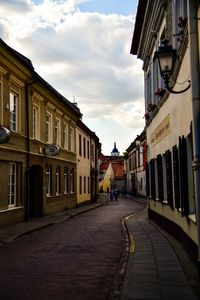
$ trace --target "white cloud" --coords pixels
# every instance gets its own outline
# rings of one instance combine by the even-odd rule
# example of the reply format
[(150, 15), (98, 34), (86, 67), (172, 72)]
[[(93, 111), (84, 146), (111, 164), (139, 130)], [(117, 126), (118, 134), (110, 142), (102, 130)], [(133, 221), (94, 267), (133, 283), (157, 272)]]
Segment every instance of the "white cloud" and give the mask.
[[(36, 71), (63, 95), (72, 101), (74, 95), (83, 114), (86, 125), (90, 123), (94, 127), (90, 130), (98, 131), (102, 144), (107, 143), (105, 135), (102, 131), (102, 122), (109, 124), (107, 130), (115, 131), (116, 138), (122, 145), (128, 142), (125, 136), (131, 135), (131, 131), (139, 133), (144, 127), (143, 88), (143, 77), (141, 69), (141, 63), (134, 57), (130, 55), (130, 49), (134, 20), (133, 16), (111, 15), (106, 15), (98, 13), (84, 13), (79, 10), (78, 5), (88, 1), (80, 0), (56, 0), (58, 1), (44, 0), (40, 3), (35, 4), (30, 0), (7, 1), (3, 0), (0, 7), (0, 32), (3, 39), (12, 47), (31, 59)], [(127, 135), (121, 132), (127, 130)], [(122, 147), (128, 148), (128, 144)]]

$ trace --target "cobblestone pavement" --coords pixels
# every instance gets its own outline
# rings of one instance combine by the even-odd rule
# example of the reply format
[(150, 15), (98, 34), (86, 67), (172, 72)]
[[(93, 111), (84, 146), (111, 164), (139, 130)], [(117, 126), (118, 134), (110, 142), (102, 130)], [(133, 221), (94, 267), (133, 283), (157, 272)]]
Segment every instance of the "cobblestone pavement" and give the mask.
[(109, 299), (115, 278), (116, 274), (118, 274), (125, 242), (121, 221), (124, 217), (143, 208), (145, 204), (126, 199), (121, 199), (117, 202), (110, 203), (80, 215), (74, 217), (64, 222), (47, 227), (1, 245), (0, 250), (0, 298), (4, 300), (49, 300), (53, 299), (62, 300), (104, 300)]

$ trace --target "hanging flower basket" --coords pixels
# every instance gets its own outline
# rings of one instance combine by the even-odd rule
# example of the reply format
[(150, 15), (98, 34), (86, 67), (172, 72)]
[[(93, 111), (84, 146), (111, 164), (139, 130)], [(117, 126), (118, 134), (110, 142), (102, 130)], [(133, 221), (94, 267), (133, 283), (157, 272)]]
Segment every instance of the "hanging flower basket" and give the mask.
[(149, 113), (145, 113), (144, 116), (144, 117), (146, 120), (147, 122), (150, 118), (150, 114)]
[(165, 89), (161, 88), (158, 88), (156, 92), (155, 91), (155, 96), (163, 97), (163, 96), (165, 93)]
[(153, 111), (156, 107), (156, 105), (154, 104), (150, 104), (152, 103), (148, 104), (148, 108), (147, 108), (149, 112)]
[(173, 36), (177, 36), (177, 41), (181, 43), (183, 41), (183, 37), (185, 30), (187, 22), (187, 18), (183, 18), (181, 15), (178, 20), (178, 33), (173, 35)]

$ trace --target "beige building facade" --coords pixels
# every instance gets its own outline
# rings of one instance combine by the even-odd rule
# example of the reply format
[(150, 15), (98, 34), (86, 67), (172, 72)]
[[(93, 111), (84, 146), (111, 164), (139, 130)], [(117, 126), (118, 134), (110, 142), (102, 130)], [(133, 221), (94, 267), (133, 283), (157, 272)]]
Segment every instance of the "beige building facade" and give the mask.
[(76, 125), (76, 134), (77, 156), (77, 205), (79, 205), (87, 202), (96, 201), (98, 197), (98, 158), (100, 151), (100, 145), (99, 140), (95, 133), (90, 130), (80, 119)]
[(77, 199), (76, 194), (76, 122), (81, 116), (79, 109), (60, 94), (35, 72), (31, 61), (16, 51), (0, 40), (0, 173), (1, 177), (0, 194), (0, 226), (21, 221), (33, 217), (41, 216), (76, 206)]

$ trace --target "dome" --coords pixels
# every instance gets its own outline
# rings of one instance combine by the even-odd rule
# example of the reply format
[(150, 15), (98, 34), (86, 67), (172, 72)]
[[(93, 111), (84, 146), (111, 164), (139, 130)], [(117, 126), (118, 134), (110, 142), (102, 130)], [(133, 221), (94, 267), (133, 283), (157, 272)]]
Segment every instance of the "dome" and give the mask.
[(111, 153), (112, 156), (119, 156), (120, 153), (119, 152), (117, 148), (116, 147), (116, 142), (114, 142), (114, 147)]

